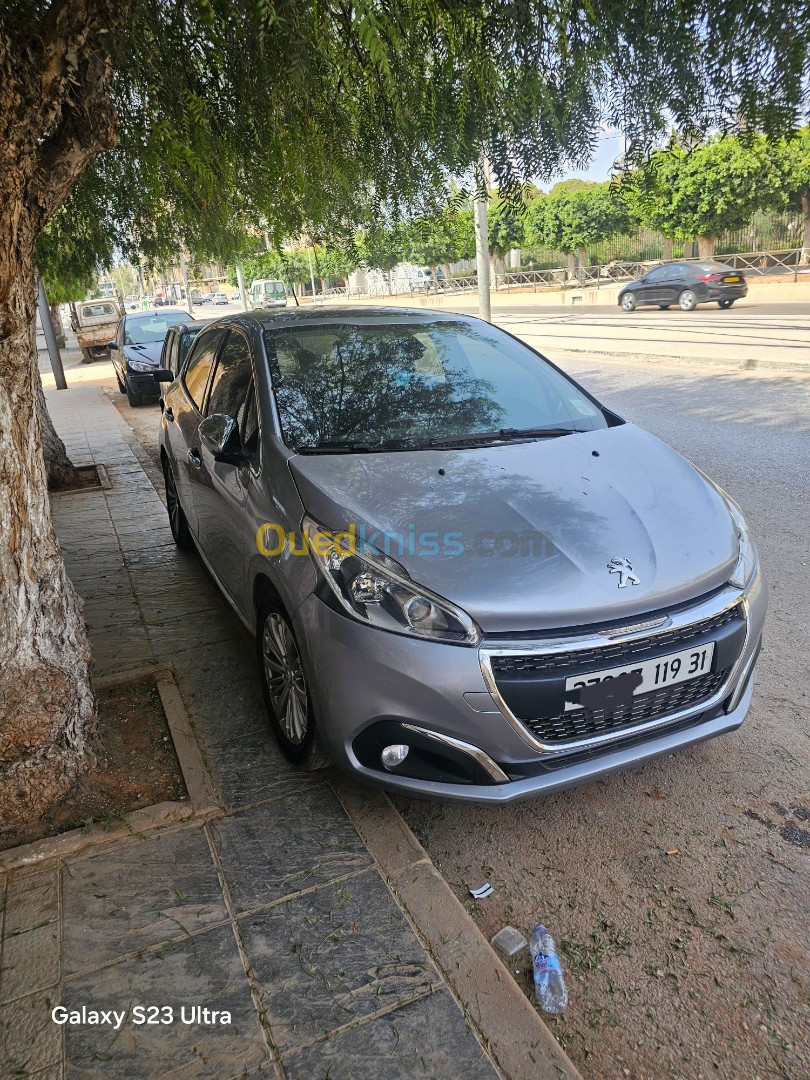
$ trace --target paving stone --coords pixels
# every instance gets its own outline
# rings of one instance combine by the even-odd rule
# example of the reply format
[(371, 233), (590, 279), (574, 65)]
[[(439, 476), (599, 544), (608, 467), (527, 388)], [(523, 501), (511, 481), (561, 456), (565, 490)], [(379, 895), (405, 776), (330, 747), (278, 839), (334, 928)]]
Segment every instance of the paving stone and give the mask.
[[(168, 1077), (191, 1080), (202, 1077), (219, 1078), (240, 1075), (268, 1058), (268, 1051), (230, 923), (70, 981), (64, 990), (65, 1007), (129, 1010), (118, 1033), (109, 1027), (81, 1027), (65, 1028), (67, 1076), (95, 1078), (101, 1075), (107, 1080)], [(180, 1008), (194, 1005), (231, 1013), (231, 1025), (186, 1024), (180, 1020)], [(138, 1025), (133, 1022), (133, 1007), (171, 1006), (175, 1018), (170, 1025)]]
[(308, 1043), (346, 1024), (395, 1004), (407, 1002), (439, 982), (439, 976), (376, 869), (292, 899), (261, 914), (245, 917), (239, 922), (254, 976), (259, 980), (274, 1045), (282, 1052)]
[(60, 978), (59, 955), (59, 927), (55, 922), (18, 933), (4, 933), (2, 959), (0, 971), (0, 1002), (7, 1002), (33, 992), (43, 990), (56, 985)]
[(302, 785), (313, 783), (313, 774), (304, 772), (287, 763), (272, 736), (260, 730), (218, 745), (207, 744), (206, 755), (228, 806), (235, 808), (282, 796), (299, 790)]
[(55, 921), (58, 917), (58, 873), (55, 865), (52, 869), (34, 873), (16, 874), (10, 878), (6, 897), (4, 934), (16, 934)]
[(329, 881), (370, 864), (368, 851), (331, 790), (316, 781), (293, 795), (248, 809), (210, 823), (211, 832), (237, 912), (245, 912), (309, 887)]
[(0, 1074), (4, 1077), (27, 1077), (41, 1069), (58, 1064), (61, 1056), (61, 1028), (51, 1020), (51, 1010), (60, 1000), (57, 992), (32, 994), (0, 1007)]
[(435, 993), (314, 1045), (284, 1060), (284, 1069), (289, 1080), (392, 1080), (497, 1080), (498, 1074), (467, 1024), (458, 1006), (446, 988)]
[(201, 828), (177, 830), (153, 836), (141, 843), (66, 863), (63, 869), (63, 936), (66, 975), (101, 965), (113, 959), (226, 919), (227, 913), (205, 833)]

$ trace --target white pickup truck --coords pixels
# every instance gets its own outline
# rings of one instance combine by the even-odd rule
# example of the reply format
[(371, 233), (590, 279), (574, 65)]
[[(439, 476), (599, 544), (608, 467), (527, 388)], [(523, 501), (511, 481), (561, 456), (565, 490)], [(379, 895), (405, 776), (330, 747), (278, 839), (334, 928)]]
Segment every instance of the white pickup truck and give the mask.
[(70, 303), (70, 321), (82, 353), (82, 363), (90, 363), (97, 358), (110, 356), (108, 345), (115, 335), (118, 324), (122, 314), (118, 303), (114, 298), (103, 297)]

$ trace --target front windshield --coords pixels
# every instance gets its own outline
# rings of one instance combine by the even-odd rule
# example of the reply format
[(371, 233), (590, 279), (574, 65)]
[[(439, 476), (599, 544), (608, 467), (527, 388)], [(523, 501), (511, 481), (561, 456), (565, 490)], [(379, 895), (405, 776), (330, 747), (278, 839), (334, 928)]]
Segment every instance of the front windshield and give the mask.
[(175, 312), (157, 313), (127, 319), (125, 324), (124, 345), (132, 345), (154, 343), (163, 341), (170, 326), (188, 320), (190, 316), (182, 311)]
[(264, 331), (284, 443), (294, 450), (327, 444), (350, 443), (372, 446), (428, 445), (435, 440), (510, 429), (549, 428), (563, 432), (607, 427), (605, 416), (576, 386), (521, 343), (489, 325), (457, 321), (426, 322), (404, 321), (393, 324), (327, 324)]

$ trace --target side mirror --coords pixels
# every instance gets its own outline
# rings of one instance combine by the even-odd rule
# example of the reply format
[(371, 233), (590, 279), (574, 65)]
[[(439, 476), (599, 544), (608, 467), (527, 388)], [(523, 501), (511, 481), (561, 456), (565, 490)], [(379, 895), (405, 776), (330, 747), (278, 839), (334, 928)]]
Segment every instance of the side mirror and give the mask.
[(108, 342), (107, 347), (110, 351), (117, 351), (119, 347), (118, 346), (117, 342), (113, 340), (113, 341)]
[(158, 369), (151, 374), (155, 382), (160, 383), (164, 382), (169, 383), (174, 381), (175, 377), (174, 373), (169, 369)]
[(235, 465), (242, 465), (246, 459), (241, 447), (237, 422), (231, 417), (224, 414), (214, 414), (203, 420), (199, 427), (199, 434), (201, 442), (213, 454), (215, 461)]

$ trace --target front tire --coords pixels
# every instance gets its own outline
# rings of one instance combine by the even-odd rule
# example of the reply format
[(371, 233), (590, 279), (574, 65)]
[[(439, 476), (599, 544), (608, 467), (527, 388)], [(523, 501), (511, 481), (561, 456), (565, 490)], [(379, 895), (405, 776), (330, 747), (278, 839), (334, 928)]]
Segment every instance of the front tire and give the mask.
[(184, 551), (193, 548), (193, 541), (187, 519), (180, 503), (172, 468), (168, 459), (164, 458), (163, 466), (167, 507), (171, 532), (176, 546)]
[(681, 292), (678, 301), (680, 309), (684, 311), (691, 311), (695, 309), (698, 303), (698, 299), (696, 293), (690, 289), (686, 289)]
[(725, 299), (718, 301), (718, 306), (722, 309), (726, 309), (731, 307), (734, 303), (734, 299)]
[(260, 680), (271, 726), (282, 751), (289, 760), (304, 770), (313, 771), (328, 765), (328, 759), (321, 747), (315, 722), (310, 694), (296, 638), (291, 624), (280, 604), (269, 602), (260, 609), (257, 628), (257, 656)]
[(128, 382), (125, 385), (125, 391), (129, 405), (132, 407), (137, 407), (143, 405), (143, 395), (134, 393), (131, 389)]
[(623, 295), (621, 299), (621, 306), (624, 311), (629, 312), (634, 311), (637, 305), (637, 300), (635, 294), (631, 292), (628, 292)]

